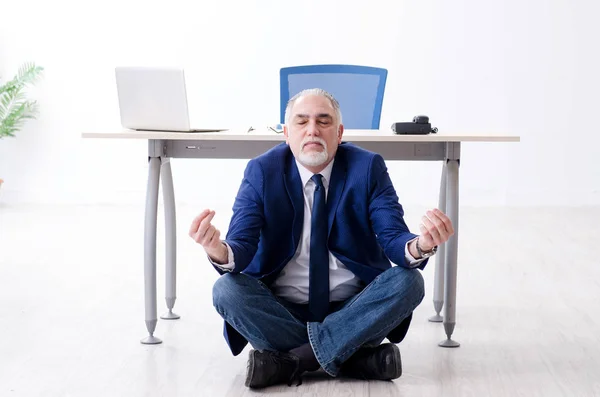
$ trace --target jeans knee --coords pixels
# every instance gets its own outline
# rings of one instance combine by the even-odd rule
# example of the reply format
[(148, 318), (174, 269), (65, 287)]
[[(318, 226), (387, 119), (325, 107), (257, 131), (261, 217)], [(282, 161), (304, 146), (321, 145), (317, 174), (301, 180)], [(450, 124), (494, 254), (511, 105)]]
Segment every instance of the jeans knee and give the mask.
[(416, 269), (413, 269), (412, 272), (412, 288), (414, 288), (419, 297), (419, 303), (422, 301), (425, 295), (425, 290), (424, 279), (420, 271)]
[(236, 275), (228, 273), (219, 277), (214, 284), (212, 292), (213, 298), (213, 304), (217, 311), (221, 312), (227, 307), (231, 305), (236, 300), (236, 296), (239, 292), (239, 288), (236, 288), (237, 284), (235, 279)]
[(423, 300), (425, 293), (424, 279), (421, 273), (418, 269), (409, 269), (398, 266), (396, 266), (390, 269), (397, 279), (397, 284), (402, 285), (402, 289), (414, 297), (418, 304)]

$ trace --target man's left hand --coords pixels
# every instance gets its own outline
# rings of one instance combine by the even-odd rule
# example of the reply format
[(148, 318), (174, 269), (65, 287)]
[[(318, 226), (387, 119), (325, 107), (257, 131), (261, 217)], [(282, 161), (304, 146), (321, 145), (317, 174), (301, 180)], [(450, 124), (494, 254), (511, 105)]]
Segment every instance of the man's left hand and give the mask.
[(421, 224), (419, 225), (421, 233), (418, 243), (421, 250), (425, 252), (430, 251), (436, 246), (438, 246), (445, 242), (455, 233), (451, 221), (443, 212), (438, 209), (434, 209), (426, 212), (426, 215), (422, 217)]

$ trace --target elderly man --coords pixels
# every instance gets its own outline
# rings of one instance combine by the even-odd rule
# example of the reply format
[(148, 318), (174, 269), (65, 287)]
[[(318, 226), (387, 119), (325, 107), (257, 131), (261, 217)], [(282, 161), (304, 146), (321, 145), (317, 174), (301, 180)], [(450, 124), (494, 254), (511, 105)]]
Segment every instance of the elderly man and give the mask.
[[(221, 274), (213, 289), (214, 306), (225, 321), (224, 334), (233, 354), (238, 355), (249, 342), (253, 348), (249, 353), (246, 386), (256, 388), (282, 383), (301, 382), (301, 373), (321, 369), (332, 376), (342, 375), (364, 379), (388, 380), (398, 378), (402, 372), (400, 352), (397, 345), (406, 335), (413, 312), (425, 296), (421, 271), (430, 257), (454, 232), (449, 218), (437, 209), (429, 210), (422, 218), (419, 236), (410, 232), (403, 218), (404, 213), (381, 156), (348, 143), (341, 143), (344, 130), (339, 104), (333, 96), (319, 88), (300, 92), (290, 100), (286, 111), (284, 131), (286, 142), (249, 161), (233, 207), (233, 213), (226, 238), (222, 240), (219, 232), (211, 223), (216, 212), (206, 209), (192, 221), (189, 235), (203, 247), (215, 269)], [(386, 337), (391, 343), (382, 343)]]

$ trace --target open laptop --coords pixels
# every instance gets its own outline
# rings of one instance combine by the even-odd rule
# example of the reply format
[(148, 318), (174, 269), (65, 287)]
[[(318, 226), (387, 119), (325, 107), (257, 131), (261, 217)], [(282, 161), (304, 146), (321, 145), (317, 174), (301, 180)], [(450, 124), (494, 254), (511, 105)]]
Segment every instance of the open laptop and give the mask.
[(148, 67), (116, 67), (115, 71), (121, 121), (122, 127), (137, 130), (188, 132), (202, 132), (223, 131), (227, 128), (208, 128), (213, 126), (191, 126), (189, 116), (184, 69), (173, 67), (166, 68)]

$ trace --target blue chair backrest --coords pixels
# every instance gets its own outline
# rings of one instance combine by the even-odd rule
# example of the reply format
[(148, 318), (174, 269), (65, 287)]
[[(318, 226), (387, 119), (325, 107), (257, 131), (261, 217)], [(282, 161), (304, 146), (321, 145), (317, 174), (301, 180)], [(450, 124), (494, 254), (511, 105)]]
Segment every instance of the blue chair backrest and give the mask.
[(320, 88), (332, 94), (339, 101), (342, 114), (343, 127), (350, 129), (379, 129), (382, 106), (387, 74), (387, 69), (353, 65), (311, 65), (306, 66), (287, 67), (280, 70), (280, 88), (281, 92), (280, 115), (280, 122), (284, 124), (285, 110), (289, 99), (302, 90), (312, 88)]

